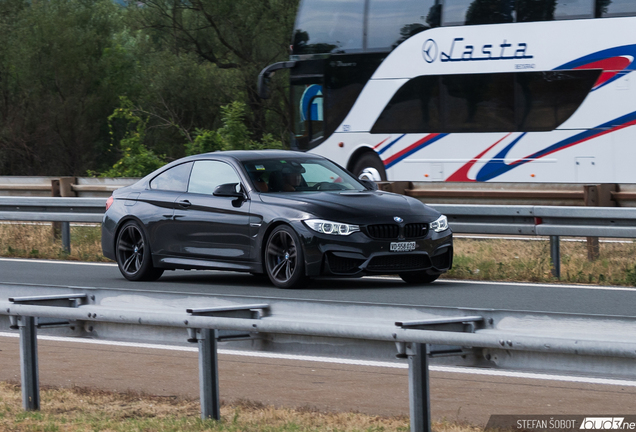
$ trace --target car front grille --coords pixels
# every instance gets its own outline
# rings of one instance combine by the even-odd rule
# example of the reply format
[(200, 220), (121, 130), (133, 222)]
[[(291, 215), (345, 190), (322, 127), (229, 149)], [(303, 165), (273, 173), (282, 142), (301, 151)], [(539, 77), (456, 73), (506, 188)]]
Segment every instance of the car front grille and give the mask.
[(367, 226), (367, 232), (369, 236), (374, 239), (397, 239), (399, 235), (399, 226), (396, 224), (379, 224), (375, 225), (371, 225)]
[(411, 224), (407, 224), (404, 229), (404, 235), (406, 239), (419, 238), (427, 236), (429, 224), (425, 223), (413, 223)]
[(405, 254), (403, 255), (381, 256), (373, 258), (367, 266), (367, 270), (372, 271), (396, 271), (426, 269), (431, 267), (431, 261), (427, 254)]
[[(366, 231), (370, 238), (377, 239), (398, 239), (400, 236), (400, 226), (396, 224), (378, 224), (367, 226)], [(405, 239), (413, 239), (425, 237), (428, 232), (428, 223), (412, 223), (404, 226), (402, 234)]]

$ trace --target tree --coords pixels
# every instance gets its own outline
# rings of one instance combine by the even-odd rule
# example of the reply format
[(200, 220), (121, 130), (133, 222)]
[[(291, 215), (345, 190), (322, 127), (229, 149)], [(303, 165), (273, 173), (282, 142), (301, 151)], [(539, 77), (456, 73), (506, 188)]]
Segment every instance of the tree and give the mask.
[(142, 5), (136, 10), (140, 20), (139, 28), (144, 29), (156, 43), (176, 56), (194, 55), (198, 61), (213, 65), (215, 69), (228, 71), (228, 87), (220, 90), (231, 94), (225, 104), (238, 99), (246, 104), (249, 112), (247, 118), (250, 129), (257, 139), (269, 132), (282, 137), (289, 125), (285, 86), (280, 79), (272, 84), (275, 95), (270, 101), (262, 101), (257, 94), (256, 84), (258, 75), (263, 68), (274, 62), (288, 59), (289, 42), (298, 0), (194, 0), (187, 2), (176, 0), (141, 0), (134, 3)]
[(117, 95), (123, 92), (130, 62), (114, 43), (112, 36), (121, 26), (120, 8), (108, 0), (51, 0), (21, 3), (11, 13), (11, 30), (6, 39), (0, 73), (0, 86), (3, 90), (3, 98), (0, 102), (0, 170), (7, 174), (34, 175), (80, 175), (93, 166), (96, 156), (104, 152), (108, 144), (107, 116), (117, 104)]

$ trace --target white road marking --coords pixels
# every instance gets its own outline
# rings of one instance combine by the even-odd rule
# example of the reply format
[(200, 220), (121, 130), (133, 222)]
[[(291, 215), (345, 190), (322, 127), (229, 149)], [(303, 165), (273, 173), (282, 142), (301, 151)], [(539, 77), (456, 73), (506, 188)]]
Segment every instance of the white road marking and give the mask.
[[(486, 369), (462, 367), (436, 366), (430, 366), (429, 370), (435, 372), (454, 373), (501, 377), (556, 381), (617, 386), (630, 387), (636, 387), (636, 381), (616, 379), (533, 373), (505, 371)], [(408, 364), (404, 363), (360, 360), (329, 357), (322, 357), (261, 352), (218, 349), (218, 354), (249, 357), (318, 362), (326, 363), (404, 369), (408, 369)], [(44, 336), (37, 336), (41, 340), (124, 347), (155, 349), (188, 352), (198, 352), (198, 348), (192, 347), (154, 344), (108, 341), (83, 338)], [(20, 338), (18, 333), (0, 332), (0, 337)]]
[[(548, 237), (528, 237), (506, 236), (473, 235), (453, 234), (453, 238), (469, 239), (488, 240), (492, 239), (495, 240), (506, 240), (529, 241), (548, 241), (551, 239)], [(632, 240), (610, 240), (602, 239), (598, 242), (605, 243), (609, 243), (630, 244), (635, 242)], [(586, 242), (587, 240), (579, 238), (565, 238), (561, 237), (560, 240), (562, 242)]]
[[(535, 287), (548, 288), (581, 289), (616, 291), (636, 291), (636, 287), (607, 286), (587, 285), (582, 285), (553, 284), (526, 282), (485, 281), (471, 280), (440, 279), (434, 283), (437, 284), (449, 283), (458, 284), (495, 285), (502, 286), (508, 286), (521, 287), (526, 289)], [(0, 262), (4, 261), (13, 262), (36, 263), (61, 264), (72, 265), (98, 266), (117, 267), (117, 263), (106, 263), (56, 260), (29, 259), (17, 258), (0, 258)], [(398, 277), (390, 276), (367, 276), (363, 279), (380, 280), (384, 280), (388, 279), (395, 280), (402, 280)]]
[(66, 264), (71, 265), (108, 266), (113, 267), (117, 267), (117, 263), (97, 262), (69, 261), (57, 260), (32, 259), (14, 258), (0, 258), (0, 262), (3, 261), (13, 262), (36, 263)]
[[(522, 287), (526, 289), (535, 287), (548, 288), (581, 289), (617, 291), (636, 291), (636, 287), (607, 286), (587, 285), (574, 285), (560, 284), (556, 283), (552, 284), (528, 282), (517, 282), (495, 281), (464, 280), (450, 279), (438, 279), (433, 286), (446, 283), (460, 284), (492, 285)], [(387, 279), (396, 280), (400, 280), (400, 277), (386, 276), (368, 276), (367, 279), (385, 280)]]

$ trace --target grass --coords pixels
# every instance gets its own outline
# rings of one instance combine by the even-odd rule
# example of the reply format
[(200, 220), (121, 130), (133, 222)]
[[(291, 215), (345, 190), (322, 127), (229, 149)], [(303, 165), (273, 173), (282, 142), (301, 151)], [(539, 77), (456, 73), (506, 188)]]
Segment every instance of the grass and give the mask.
[(0, 256), (8, 257), (52, 259), (87, 261), (110, 261), (101, 254), (101, 227), (87, 225), (71, 226), (71, 254), (66, 253), (62, 247), (61, 239), (54, 240), (51, 224), (33, 224), (7, 223), (0, 225)]
[[(636, 286), (636, 265), (632, 259), (636, 254), (636, 243), (600, 243), (600, 259), (590, 263), (587, 258), (587, 246), (585, 242), (561, 241), (561, 280), (556, 280), (551, 273), (552, 266), (548, 241), (499, 240), (495, 239), (469, 239), (455, 238), (454, 268), (442, 277), (458, 279), (509, 281), (528, 282), (558, 282), (591, 284)], [(101, 235), (100, 228), (95, 226), (71, 226), (71, 254), (64, 253), (60, 240), (53, 240), (51, 225), (17, 224), (0, 224), (0, 256), (9, 257), (76, 260), (87, 261), (110, 261), (101, 255)]]
[(498, 240), (494, 239), (483, 240), (467, 239), (456, 239), (453, 269), (443, 277), (459, 279), (540, 282), (557, 282), (591, 284), (636, 286), (636, 268), (633, 257), (636, 253), (636, 243), (600, 243), (600, 258), (591, 263), (587, 256), (587, 242), (561, 241), (561, 277), (559, 281), (552, 276), (552, 267), (549, 241)]
[[(122, 394), (81, 388), (41, 388), (41, 412), (23, 412), (20, 385), (13, 383), (0, 382), (0, 431), (48, 431), (53, 432), (108, 431), (170, 432), (185, 431), (262, 432), (303, 432), (318, 431), (349, 432), (358, 431), (372, 432), (409, 431), (409, 421), (407, 417), (385, 417), (365, 415), (357, 413), (327, 413), (308, 408), (297, 410), (260, 405), (244, 401), (231, 404), (221, 404), (221, 421), (201, 420), (198, 401), (180, 399), (172, 397), (160, 397), (129, 393)], [(440, 422), (432, 424), (434, 432), (478, 432), (484, 429), (465, 425)]]

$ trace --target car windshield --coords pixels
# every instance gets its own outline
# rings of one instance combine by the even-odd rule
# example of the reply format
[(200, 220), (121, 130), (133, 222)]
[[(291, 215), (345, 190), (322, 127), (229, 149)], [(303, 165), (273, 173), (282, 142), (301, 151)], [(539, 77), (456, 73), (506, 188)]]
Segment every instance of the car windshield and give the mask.
[(244, 161), (243, 165), (255, 188), (261, 192), (305, 192), (328, 191), (363, 191), (365, 187), (344, 170), (328, 160), (311, 158), (282, 158)]

